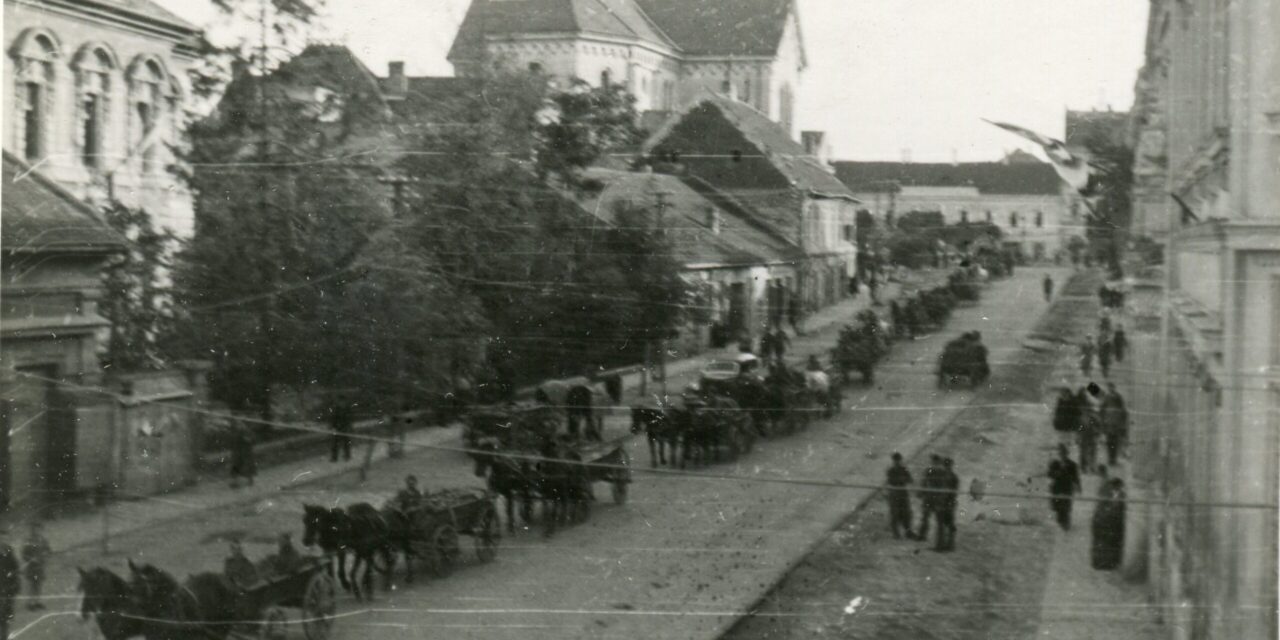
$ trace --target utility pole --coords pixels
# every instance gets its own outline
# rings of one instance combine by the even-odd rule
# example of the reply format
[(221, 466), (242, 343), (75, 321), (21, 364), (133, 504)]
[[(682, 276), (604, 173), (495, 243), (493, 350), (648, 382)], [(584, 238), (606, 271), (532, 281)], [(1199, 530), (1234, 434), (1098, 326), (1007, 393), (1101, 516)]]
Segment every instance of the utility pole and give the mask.
[[(666, 357), (666, 328), (662, 327), (662, 334), (659, 338), (659, 368), (661, 387), (661, 396), (664, 403), (666, 402), (668, 389), (667, 384)], [(656, 218), (657, 228), (657, 232), (665, 236), (664, 216), (667, 205), (667, 198), (670, 194), (664, 191), (661, 191), (656, 194), (657, 202), (657, 214)]]

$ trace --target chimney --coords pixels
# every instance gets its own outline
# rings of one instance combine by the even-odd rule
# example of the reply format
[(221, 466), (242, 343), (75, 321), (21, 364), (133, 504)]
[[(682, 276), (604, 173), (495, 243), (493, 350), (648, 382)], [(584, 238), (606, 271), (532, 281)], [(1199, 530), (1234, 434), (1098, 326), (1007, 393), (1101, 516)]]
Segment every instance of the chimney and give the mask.
[(706, 225), (714, 235), (719, 235), (721, 228), (721, 223), (720, 212), (713, 206), (707, 206), (705, 210), (705, 221)]
[(407, 94), (408, 90), (408, 80), (405, 74), (405, 63), (402, 61), (390, 61), (388, 64), (388, 78), (391, 91), (399, 95)]

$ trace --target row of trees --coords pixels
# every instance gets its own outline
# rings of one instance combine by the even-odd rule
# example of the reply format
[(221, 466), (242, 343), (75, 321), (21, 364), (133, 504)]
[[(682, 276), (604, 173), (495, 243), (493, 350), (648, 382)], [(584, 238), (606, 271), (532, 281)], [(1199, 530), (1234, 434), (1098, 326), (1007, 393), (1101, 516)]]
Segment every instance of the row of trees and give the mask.
[(209, 44), (196, 86), (213, 96), (230, 67), (257, 69), (226, 83), (216, 112), (190, 126), (182, 170), (196, 197), (196, 236), (183, 245), (152, 226), (148, 214), (116, 206), (112, 219), (134, 239), (137, 248), (109, 270), (107, 309), (115, 325), (109, 361), (128, 368), (158, 365), (181, 357), (214, 361), (213, 393), (234, 407), (270, 417), (278, 390), (343, 390), (352, 401), (384, 407), (451, 390), (487, 362), (532, 375), (578, 373), (588, 365), (635, 359), (647, 341), (666, 335), (688, 317), (690, 290), (648, 203), (632, 203), (613, 213), (616, 225), (601, 226), (577, 204), (594, 186), (581, 173), (604, 154), (634, 144), (639, 137), (632, 97), (619, 87), (555, 89), (535, 74), (493, 72), (456, 97), (426, 105), (428, 126), (412, 128), (393, 152), (354, 155), (361, 142), (406, 124), (387, 113), (375, 88), (344, 84), (317, 100), (299, 100), (294, 82), (307, 80), (289, 63), (271, 75), (283, 37), (312, 20), (319, 9), (304, 2), (214, 0), (232, 16), (270, 15), (278, 29), (263, 29), (259, 47)]

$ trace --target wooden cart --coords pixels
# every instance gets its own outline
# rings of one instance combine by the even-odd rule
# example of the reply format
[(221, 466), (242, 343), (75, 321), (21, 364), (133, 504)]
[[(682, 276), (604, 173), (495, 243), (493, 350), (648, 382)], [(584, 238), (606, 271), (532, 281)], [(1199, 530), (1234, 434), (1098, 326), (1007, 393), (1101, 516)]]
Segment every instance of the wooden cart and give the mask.
[(298, 619), (295, 624), (300, 625), (307, 640), (328, 640), (332, 629), (336, 607), (337, 583), (330, 571), (330, 563), (322, 557), (304, 558), (295, 569), (284, 573), (268, 574), (237, 596), (236, 606), (241, 620), (252, 621), (236, 628), (233, 635), (244, 637), (256, 637), (262, 640), (285, 640), (290, 623), (286, 609), (298, 609)]
[(425, 494), (422, 502), (406, 513), (413, 531), (412, 546), (414, 556), (423, 562), (428, 572), (437, 577), (448, 576), (456, 566), (462, 554), (459, 536), (467, 535), (473, 538), (476, 557), (482, 563), (490, 562), (495, 558), (500, 537), (497, 515), (492, 496), (484, 489), (447, 489)]

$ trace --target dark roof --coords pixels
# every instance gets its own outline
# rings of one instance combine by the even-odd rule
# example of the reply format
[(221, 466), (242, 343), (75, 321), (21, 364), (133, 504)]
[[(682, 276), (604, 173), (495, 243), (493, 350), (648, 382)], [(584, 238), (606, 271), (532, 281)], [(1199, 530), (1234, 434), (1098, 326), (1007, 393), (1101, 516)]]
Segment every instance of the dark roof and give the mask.
[(186, 31), (193, 33), (200, 31), (197, 27), (151, 0), (76, 0), (75, 4), (82, 4), (88, 6), (104, 7), (108, 9), (129, 14), (153, 22), (157, 22)]
[(1066, 116), (1064, 143), (1073, 147), (1085, 147), (1091, 139), (1098, 137), (1115, 144), (1124, 143), (1128, 126), (1128, 112), (1106, 111), (1076, 111), (1068, 110)]
[(448, 57), (453, 60), (475, 57), (482, 35), (503, 36), (527, 34), (580, 33), (639, 39), (667, 45), (691, 55), (775, 55), (781, 40), (793, 0), (589, 0), (473, 0), (461, 24)]
[[(615, 205), (629, 202), (638, 206), (653, 206), (658, 192), (665, 192), (668, 206), (662, 219), (664, 226), (673, 242), (675, 255), (684, 265), (709, 265), (740, 266), (793, 261), (801, 256), (799, 249), (784, 239), (770, 232), (749, 217), (744, 210), (728, 204), (726, 199), (714, 200), (704, 196), (705, 184), (693, 185), (689, 179), (667, 174), (629, 172), (594, 168), (586, 171), (583, 177), (598, 181), (604, 186), (601, 190), (577, 198), (580, 206), (606, 224), (616, 224)], [(707, 212), (710, 208), (719, 213), (720, 232), (715, 234), (707, 223)]]
[(684, 53), (691, 55), (727, 56), (734, 55), (756, 55), (771, 56), (777, 53), (792, 5), (792, 0), (635, 0), (643, 10)]
[(749, 105), (718, 94), (709, 94), (701, 100), (696, 101), (682, 112), (670, 118), (666, 124), (652, 135), (643, 148), (648, 152), (653, 151), (685, 117), (692, 113), (699, 112), (705, 107), (713, 108), (762, 153), (773, 167), (800, 189), (821, 195), (852, 198), (853, 195), (843, 183), (827, 170), (822, 162), (807, 153), (803, 146), (792, 138), (780, 125)]
[(1011, 195), (1055, 195), (1060, 193), (1061, 183), (1052, 166), (1046, 163), (924, 163), (880, 162), (857, 162), (842, 161), (834, 163), (837, 175), (854, 193), (885, 192), (890, 182), (904, 186), (975, 186), (980, 193)]
[(0, 189), (0, 207), (3, 211), (0, 221), (0, 244), (5, 252), (33, 252), (114, 251), (124, 247), (124, 239), (101, 220), (92, 209), (5, 150), (3, 154), (3, 183)]

